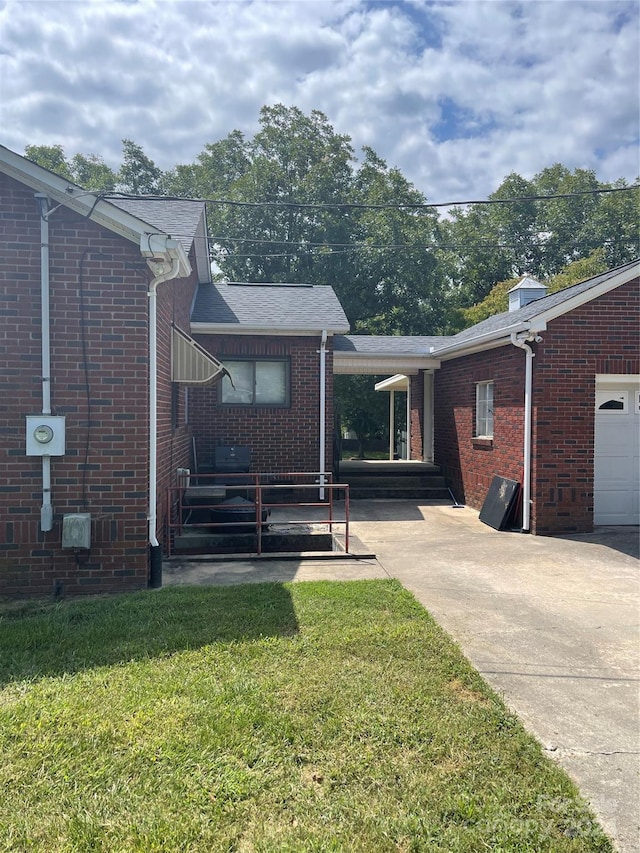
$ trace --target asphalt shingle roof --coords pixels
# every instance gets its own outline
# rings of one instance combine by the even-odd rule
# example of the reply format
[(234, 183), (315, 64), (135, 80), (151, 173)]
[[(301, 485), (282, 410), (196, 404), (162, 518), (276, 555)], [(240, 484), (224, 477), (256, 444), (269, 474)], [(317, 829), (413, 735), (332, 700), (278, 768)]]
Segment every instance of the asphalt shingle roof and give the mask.
[(476, 338), (492, 332), (498, 332), (502, 329), (530, 320), (584, 292), (630, 268), (637, 265), (638, 261), (634, 261), (572, 286), (540, 298), (517, 310), (504, 312), (490, 317), (448, 339), (443, 339), (441, 347), (472, 341)]
[(297, 284), (221, 283), (199, 284), (191, 319), (192, 323), (232, 326), (280, 331), (302, 329), (338, 332), (348, 332), (349, 323), (336, 294), (330, 286)]
[(183, 247), (187, 256), (190, 250), (205, 207), (204, 202), (176, 199), (136, 199), (109, 197), (108, 202), (176, 239)]
[(340, 335), (334, 337), (334, 351), (347, 353), (388, 355), (421, 355), (428, 354), (432, 348), (436, 348), (449, 342), (452, 338), (443, 336), (384, 336), (362, 335), (344, 336)]

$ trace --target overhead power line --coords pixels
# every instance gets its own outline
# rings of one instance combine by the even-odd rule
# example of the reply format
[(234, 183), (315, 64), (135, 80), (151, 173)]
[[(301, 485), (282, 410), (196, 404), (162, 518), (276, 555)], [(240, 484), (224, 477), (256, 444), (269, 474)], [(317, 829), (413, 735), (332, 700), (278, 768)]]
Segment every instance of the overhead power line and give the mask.
[(377, 204), (346, 202), (329, 202), (317, 203), (282, 201), (259, 201), (253, 202), (230, 199), (200, 198), (189, 198), (167, 195), (142, 195), (122, 193), (104, 193), (99, 195), (106, 200), (117, 199), (160, 201), (187, 201), (224, 206), (253, 208), (337, 210), (408, 210), (427, 211), (438, 208), (474, 205), (502, 205), (522, 202), (577, 198), (581, 197), (634, 191), (640, 189), (640, 185), (636, 184), (625, 187), (611, 187), (567, 193), (513, 197), (504, 199), (463, 200), (433, 203), (404, 203), (400, 202)]

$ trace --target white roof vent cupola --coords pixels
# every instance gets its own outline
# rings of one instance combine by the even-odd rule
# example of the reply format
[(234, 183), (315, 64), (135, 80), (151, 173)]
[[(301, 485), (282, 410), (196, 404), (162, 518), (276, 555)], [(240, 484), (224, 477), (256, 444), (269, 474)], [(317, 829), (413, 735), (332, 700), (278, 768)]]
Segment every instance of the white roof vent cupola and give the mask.
[(509, 292), (509, 311), (512, 312), (524, 307), (528, 304), (545, 296), (548, 288), (536, 280), (526, 274)]

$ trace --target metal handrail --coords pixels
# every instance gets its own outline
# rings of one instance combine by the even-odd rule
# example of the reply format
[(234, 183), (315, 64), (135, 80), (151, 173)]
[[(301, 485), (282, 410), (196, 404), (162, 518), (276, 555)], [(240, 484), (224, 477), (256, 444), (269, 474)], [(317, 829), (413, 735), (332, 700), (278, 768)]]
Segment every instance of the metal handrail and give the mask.
[[(328, 509), (328, 518), (314, 519), (313, 524), (327, 524), (331, 533), (335, 524), (345, 525), (345, 553), (349, 553), (349, 484), (333, 484), (331, 473), (307, 472), (277, 472), (264, 474), (260, 473), (221, 473), (186, 475), (182, 477), (183, 483), (167, 488), (167, 535), (166, 544), (167, 556), (171, 556), (173, 530), (180, 532), (185, 528), (218, 528), (245, 527), (249, 524), (255, 524), (257, 536), (257, 556), (262, 555), (262, 539), (263, 527), (268, 524), (262, 520), (262, 510), (289, 507), (296, 508), (323, 507)], [(255, 490), (255, 515), (253, 521), (245, 520), (237, 522), (202, 522), (194, 525), (183, 521), (184, 508), (194, 509), (184, 503), (185, 493), (188, 487), (183, 482), (195, 477), (208, 479), (215, 485), (215, 480), (224, 480), (225, 491), (242, 491)], [(317, 490), (321, 487), (329, 492), (329, 500), (307, 501), (264, 502), (263, 491), (292, 490)], [(336, 519), (334, 515), (334, 492), (341, 489), (344, 493), (344, 519)], [(263, 478), (274, 478), (280, 479), (317, 477), (322, 479), (313, 483), (301, 483), (297, 481), (284, 483), (262, 482)], [(309, 524), (309, 520), (297, 520), (293, 518), (288, 520), (280, 520), (279, 523), (290, 525)], [(214, 509), (219, 503), (199, 504), (198, 509)], [(245, 482), (234, 485), (228, 482), (230, 478), (243, 479)], [(174, 514), (178, 516), (176, 521), (171, 520)]]

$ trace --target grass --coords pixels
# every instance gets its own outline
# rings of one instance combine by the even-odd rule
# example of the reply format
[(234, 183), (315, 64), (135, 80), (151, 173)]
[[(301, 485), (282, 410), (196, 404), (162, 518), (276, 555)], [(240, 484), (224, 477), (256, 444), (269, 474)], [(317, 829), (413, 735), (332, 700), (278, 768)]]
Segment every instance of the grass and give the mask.
[(608, 851), (612, 849), (570, 781), (546, 756), (419, 604), (395, 580), (346, 583), (267, 584), (217, 588), (174, 588), (126, 596), (6, 607), (0, 611), (0, 851), (102, 851), (109, 853), (189, 851), (257, 853), (454, 851)]

